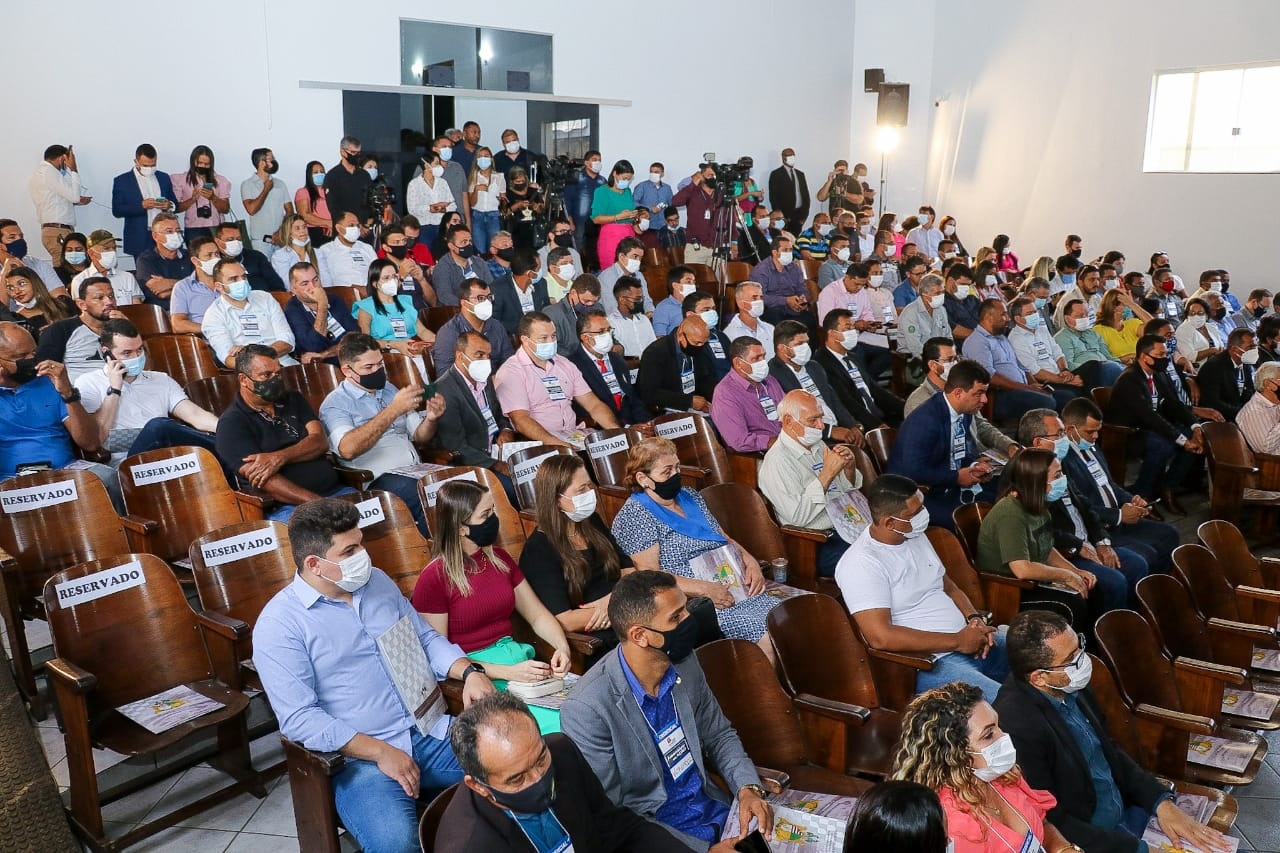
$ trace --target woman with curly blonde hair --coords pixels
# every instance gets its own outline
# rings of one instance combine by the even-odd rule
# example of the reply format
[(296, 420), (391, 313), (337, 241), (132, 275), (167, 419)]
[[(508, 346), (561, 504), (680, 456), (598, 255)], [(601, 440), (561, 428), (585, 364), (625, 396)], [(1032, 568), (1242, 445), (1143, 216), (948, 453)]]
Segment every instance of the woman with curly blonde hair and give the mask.
[(977, 687), (954, 681), (916, 696), (905, 713), (893, 777), (923, 784), (938, 793), (956, 853), (999, 853), (1041, 850), (1054, 853), (1081, 849), (1067, 841), (1044, 817), (1057, 801), (1050, 793), (1029, 788), (1016, 764), (1016, 752), (1009, 736), (999, 728), (998, 716)]

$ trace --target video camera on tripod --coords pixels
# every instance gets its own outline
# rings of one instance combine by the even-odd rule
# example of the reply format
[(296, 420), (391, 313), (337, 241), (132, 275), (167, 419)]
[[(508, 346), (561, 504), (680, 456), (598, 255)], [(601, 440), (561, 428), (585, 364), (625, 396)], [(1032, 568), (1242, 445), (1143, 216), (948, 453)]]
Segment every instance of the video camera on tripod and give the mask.
[(722, 204), (729, 206), (735, 204), (732, 191), (734, 183), (741, 183), (745, 184), (750, 181), (750, 172), (754, 164), (752, 158), (744, 155), (733, 163), (717, 163), (715, 152), (704, 152), (704, 162), (699, 164), (699, 170), (712, 169), (715, 176), (710, 185), (712, 189), (719, 188), (723, 190)]
[(552, 224), (559, 220), (566, 220), (563, 198), (563, 192), (568, 183), (576, 179), (584, 164), (583, 159), (571, 158), (563, 154), (553, 158), (540, 158), (537, 164), (539, 184), (545, 193), (546, 204), (542, 215), (537, 217), (534, 224), (534, 245), (539, 248), (546, 245)]

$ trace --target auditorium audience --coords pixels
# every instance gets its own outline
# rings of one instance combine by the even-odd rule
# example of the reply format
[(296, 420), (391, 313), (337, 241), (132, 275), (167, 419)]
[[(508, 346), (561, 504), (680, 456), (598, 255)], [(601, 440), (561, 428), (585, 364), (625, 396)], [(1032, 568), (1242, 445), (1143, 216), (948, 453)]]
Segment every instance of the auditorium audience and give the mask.
[(1244, 328), (1237, 328), (1228, 335), (1226, 341), (1226, 350), (1207, 359), (1199, 369), (1196, 379), (1200, 392), (1199, 405), (1215, 410), (1221, 414), (1226, 421), (1235, 421), (1241, 409), (1255, 391), (1254, 373), (1260, 356), (1254, 333)]
[(254, 289), (275, 292), (283, 292), (286, 288), (282, 277), (277, 274), (264, 253), (244, 244), (240, 223), (232, 222), (224, 222), (209, 229), (222, 260), (237, 260), (246, 269), (246, 275)]
[[(172, 213), (178, 203), (169, 174), (156, 170), (157, 152), (153, 145), (142, 143), (135, 150), (134, 164), (131, 170), (116, 176), (113, 180), (111, 208), (113, 217), (123, 219), (123, 248), (125, 253), (140, 261), (140, 255), (149, 249), (148, 233), (153, 231), (156, 219), (162, 214)], [(161, 297), (142, 275), (140, 267), (138, 277), (140, 282), (150, 290), (155, 298)], [(172, 217), (174, 233), (178, 233), (176, 217)], [(174, 251), (182, 244), (180, 239), (168, 251)], [(176, 281), (187, 273), (167, 277)]]
[(245, 346), (251, 344), (264, 345), (273, 350), (283, 366), (299, 364), (291, 354), (295, 343), (291, 329), (278, 302), (268, 293), (251, 289), (245, 276), (243, 266), (233, 260), (220, 260), (213, 269), (214, 282), (219, 294), (206, 310), (201, 325), (202, 331), (219, 362), (229, 368), (238, 365), (237, 353)]
[(945, 309), (947, 295), (944, 290), (944, 281), (941, 276), (930, 274), (922, 278), (919, 285), (919, 296), (904, 307), (898, 318), (898, 340), (900, 347), (912, 356), (921, 359), (925, 343), (932, 338), (945, 337), (950, 339), (952, 326)]
[(445, 234), (447, 252), (436, 256), (437, 262), (433, 269), (432, 283), (439, 305), (459, 305), (465, 280), (478, 278), (487, 286), (492, 284), (492, 275), (488, 266), (473, 247), (471, 231), (464, 225), (454, 225)]
[(769, 352), (773, 352), (773, 324), (760, 318), (766, 313), (766, 302), (762, 285), (754, 281), (738, 283), (734, 291), (734, 298), (737, 311), (724, 327), (724, 335), (730, 342), (742, 336), (749, 336), (755, 339)]
[(717, 381), (711, 356), (705, 351), (710, 339), (709, 327), (701, 317), (689, 315), (685, 318), (673, 333), (657, 339), (646, 347), (641, 357), (636, 387), (643, 402), (651, 408), (668, 410), (695, 411), (710, 415), (711, 403)]
[(65, 285), (69, 285), (72, 279), (81, 272), (88, 268), (87, 239), (84, 234), (72, 231), (61, 238), (61, 262), (54, 268), (59, 280)]
[(534, 252), (527, 250), (514, 251), (508, 272), (503, 276), (495, 277), (491, 285), (494, 316), (509, 335), (517, 333), (520, 317), (534, 310), (546, 312), (551, 303), (548, 295), (547, 281), (540, 267), (540, 262)]
[(652, 416), (634, 389), (623, 357), (616, 351), (609, 321), (599, 306), (592, 306), (578, 314), (575, 329), (575, 345), (567, 358), (578, 368), (594, 396), (610, 410), (619, 424), (626, 426), (648, 422)]
[(1237, 328), (1245, 329), (1256, 332), (1261, 320), (1267, 315), (1271, 313), (1273, 302), (1272, 292), (1264, 288), (1251, 290), (1241, 309), (1232, 314), (1230, 318)]
[[(116, 298), (117, 305), (126, 305), (144, 302), (144, 296), (133, 274), (118, 268), (117, 242), (109, 230), (99, 229), (90, 233), (85, 243), (88, 263), (69, 283), (69, 293), (76, 293), (80, 282), (89, 277), (105, 277), (110, 281)], [(50, 292), (56, 297), (68, 295), (67, 290), (58, 288)]]
[(576, 279), (564, 298), (541, 313), (550, 318), (555, 328), (558, 355), (567, 358), (577, 349), (577, 330), (579, 318), (586, 312), (597, 308), (601, 294), (599, 281), (593, 274), (583, 274)]
[[(424, 353), (433, 346), (437, 336), (426, 327), (412, 297), (400, 295), (400, 280), (395, 261), (383, 258), (374, 260), (368, 267), (367, 286), (368, 296), (356, 302), (351, 310), (362, 332), (378, 341), (384, 346), (420, 362)], [(420, 370), (425, 375), (425, 365)]]
[(1012, 327), (1007, 306), (998, 299), (988, 299), (982, 303), (979, 315), (979, 324), (965, 340), (962, 348), (964, 357), (981, 365), (991, 377), (990, 388), (994, 391), (993, 416), (998, 421), (1014, 421), (1031, 408), (1058, 407), (1077, 395), (1068, 387), (1057, 388), (1040, 383), (1021, 365), (1007, 335)]
[(510, 337), (499, 320), (494, 317), (494, 303), (489, 283), (479, 277), (470, 277), (460, 282), (456, 295), (460, 311), (437, 330), (431, 354), (438, 375), (442, 374), (454, 363), (456, 343), (464, 333), (471, 332), (480, 334), (489, 342), (494, 370), (499, 368), (515, 353)]
[(729, 352), (731, 371), (716, 385), (711, 404), (712, 419), (726, 447), (744, 453), (753, 453), (765, 450), (774, 442), (780, 430), (777, 407), (784, 393), (777, 380), (771, 375), (765, 350), (755, 338), (742, 335), (731, 342)]
[(1255, 453), (1280, 454), (1280, 362), (1270, 361), (1259, 366), (1253, 377), (1255, 390), (1237, 414), (1235, 421), (1250, 447)]
[[(648, 317), (640, 310), (643, 306), (642, 284), (640, 279), (627, 275), (618, 278), (612, 289), (613, 300), (616, 308), (607, 314), (617, 342), (623, 346), (623, 353), (625, 357), (639, 359), (647, 347), (655, 341), (657, 336)], [(606, 300), (602, 291), (602, 303)]]
[(212, 228), (222, 222), (224, 217), (230, 210), (230, 197), (231, 187), (228, 179), (215, 171), (213, 150), (206, 145), (196, 145), (190, 153), (188, 172), (174, 176), (173, 189), (177, 202), (175, 213), (184, 214), (183, 224), (188, 240), (200, 236), (212, 236)]
[(681, 321), (683, 314), (681, 307), (683, 300), (697, 290), (696, 275), (692, 269), (683, 265), (675, 265), (667, 271), (666, 280), (670, 295), (655, 306), (653, 317), (653, 328), (655, 335), (665, 335), (671, 332)]
[(722, 380), (730, 369), (730, 361), (728, 355), (730, 340), (726, 335), (718, 330), (719, 316), (716, 306), (716, 298), (706, 291), (696, 290), (683, 300), (681, 305), (682, 317), (697, 316), (707, 324), (709, 335), (704, 354), (710, 361), (717, 381)]
[[(357, 285), (362, 286), (367, 283), (370, 266), (376, 258), (374, 248), (361, 239), (361, 229), (356, 212), (336, 210), (334, 214), (334, 239), (318, 247), (316, 251), (322, 282), (327, 286)], [(330, 174), (336, 171), (345, 173), (342, 167), (335, 167)], [(357, 174), (364, 174), (363, 170), (357, 170)]]
[(818, 406), (823, 423), (823, 437), (860, 446), (863, 442), (862, 430), (857, 420), (845, 407), (830, 383), (825, 369), (822, 365), (813, 361), (808, 330), (797, 321), (785, 320), (780, 323), (775, 331), (775, 344), (773, 357), (769, 361), (769, 373), (778, 383), (784, 393), (802, 389), (812, 397)]
[(240, 196), (248, 217), (248, 234), (253, 244), (251, 248), (269, 256), (278, 244), (272, 242), (286, 216), (295, 215), (293, 201), (287, 186), (281, 179), (274, 177), (278, 171), (279, 165), (273, 151), (268, 148), (254, 148), (249, 157), (255, 172), (240, 183)]
[(335, 364), (339, 346), (345, 334), (359, 330), (349, 307), (338, 293), (326, 291), (321, 285), (317, 268), (309, 262), (298, 262), (288, 269), (286, 274), (292, 296), (285, 304), (283, 312), (295, 340), (294, 353), (303, 365), (322, 360)]
[(857, 348), (859, 335), (851, 314), (846, 309), (838, 308), (827, 313), (821, 328), (826, 343), (814, 356), (816, 363), (824, 369), (828, 380), (838, 399), (865, 431), (887, 424), (894, 425), (901, 423), (904, 405), (903, 401), (877, 383), (873, 374)]
[[(603, 263), (598, 277), (601, 289), (601, 299), (606, 311), (611, 311), (616, 307), (612, 302), (612, 288), (622, 276), (639, 276), (644, 253), (644, 244), (632, 236), (625, 236), (617, 245), (613, 263), (606, 267)], [(642, 288), (643, 312), (653, 320), (655, 307), (646, 287)], [(581, 273), (582, 269), (578, 266), (577, 271)], [(638, 279), (644, 281), (642, 276)]]
[(1036, 308), (1034, 299), (1023, 296), (1013, 300), (1008, 307), (1010, 317), (1013, 323), (1008, 333), (1008, 340), (1016, 355), (1018, 363), (1030, 379), (1054, 389), (1056, 401), (1060, 392), (1068, 392), (1083, 386), (1083, 379), (1068, 369), (1064, 353), (1045, 326), (1042, 316)]
[(905, 780), (887, 780), (879, 783), (857, 799), (846, 849), (853, 851), (878, 851), (882, 853), (951, 853), (951, 843), (948, 837), (946, 821), (938, 795), (926, 786)]
[(1185, 318), (1176, 331), (1179, 352), (1198, 367), (1211, 357), (1223, 352), (1225, 348), (1225, 341), (1216, 324), (1210, 323), (1210, 308), (1205, 298), (1192, 298), (1185, 302)]
[(177, 282), (172, 292), (170, 308), (170, 323), (175, 333), (190, 334), (202, 334), (202, 323), (207, 310), (220, 295), (212, 272), (221, 259), (216, 245), (212, 238), (206, 236), (193, 239), (190, 245), (193, 273)]
[(105, 321), (112, 318), (125, 319), (115, 304), (113, 289), (108, 279), (101, 277), (90, 277), (81, 281), (77, 291), (76, 306), (80, 309), (78, 314), (49, 324), (41, 331), (38, 355), (40, 361), (51, 360), (65, 365), (68, 380), (73, 383), (81, 376), (101, 367), (104, 362), (99, 341)]
[(192, 274), (193, 268), (191, 259), (183, 250), (184, 241), (177, 217), (170, 213), (158, 213), (151, 222), (150, 233), (153, 244), (143, 250), (141, 246), (130, 249), (126, 240), (125, 252), (135, 257), (135, 278), (144, 289), (144, 301), (157, 305), (166, 310), (170, 310), (170, 296), (177, 282)]
[(1067, 368), (1084, 380), (1086, 389), (1113, 386), (1125, 366), (1115, 357), (1094, 328), (1094, 321), (1087, 315), (1085, 302), (1078, 298), (1069, 298), (1064, 295), (1061, 299), (1060, 306), (1065, 305), (1061, 317), (1062, 328), (1053, 338), (1065, 356)]
[(74, 316), (77, 312), (75, 304), (65, 293), (55, 298), (51, 296), (44, 283), (35, 272), (25, 267), (7, 267), (3, 278), (8, 304), (13, 306), (12, 320), (21, 324), (38, 340), (41, 331), (49, 324)]
[(1097, 322), (1094, 329), (1106, 344), (1111, 356), (1126, 365), (1132, 362), (1138, 338), (1142, 336), (1142, 327), (1153, 318), (1128, 294), (1119, 288), (1106, 291), (1100, 304)]

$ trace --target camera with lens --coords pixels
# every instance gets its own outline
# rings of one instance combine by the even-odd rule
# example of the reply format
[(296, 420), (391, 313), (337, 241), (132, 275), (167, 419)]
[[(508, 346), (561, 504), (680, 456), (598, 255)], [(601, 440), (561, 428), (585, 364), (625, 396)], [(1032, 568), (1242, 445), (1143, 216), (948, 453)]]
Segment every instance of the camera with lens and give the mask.
[(714, 152), (705, 152), (704, 157), (705, 162), (699, 164), (700, 171), (710, 168), (716, 174), (711, 188), (720, 187), (727, 187), (736, 182), (747, 183), (750, 179), (750, 172), (754, 164), (752, 159), (748, 156), (743, 156), (733, 163), (718, 163)]
[(394, 206), (397, 200), (395, 192), (382, 177), (378, 177), (365, 192), (365, 205), (374, 211), (375, 218), (380, 218), (383, 210), (389, 205)]
[(542, 172), (540, 184), (548, 195), (561, 194), (569, 181), (576, 179), (577, 174), (583, 167), (585, 162), (581, 159), (571, 158), (563, 154), (553, 158), (547, 158), (542, 164)]

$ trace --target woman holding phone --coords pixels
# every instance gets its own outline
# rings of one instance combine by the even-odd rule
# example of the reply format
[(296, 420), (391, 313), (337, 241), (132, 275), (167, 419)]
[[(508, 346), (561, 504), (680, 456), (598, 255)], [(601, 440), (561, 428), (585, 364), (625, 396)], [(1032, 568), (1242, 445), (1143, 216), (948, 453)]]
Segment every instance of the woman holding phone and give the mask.
[(230, 211), (230, 200), (231, 186), (229, 180), (215, 171), (213, 151), (207, 145), (198, 145), (191, 151), (189, 169), (184, 175), (176, 176), (173, 185), (177, 203), (176, 212), (183, 215), (185, 238), (188, 242), (198, 236), (212, 236), (212, 228), (222, 223), (225, 217)]

